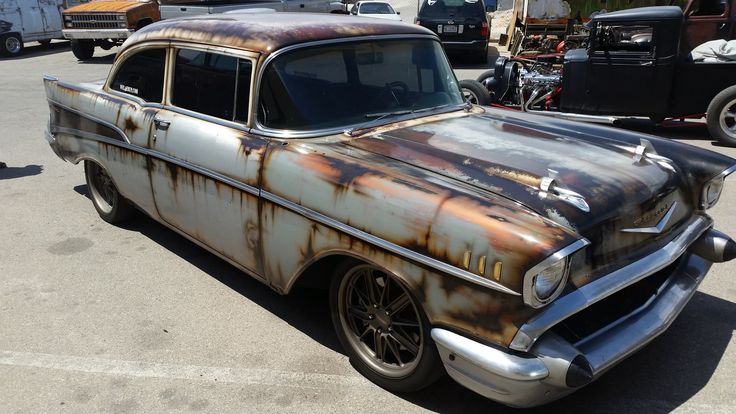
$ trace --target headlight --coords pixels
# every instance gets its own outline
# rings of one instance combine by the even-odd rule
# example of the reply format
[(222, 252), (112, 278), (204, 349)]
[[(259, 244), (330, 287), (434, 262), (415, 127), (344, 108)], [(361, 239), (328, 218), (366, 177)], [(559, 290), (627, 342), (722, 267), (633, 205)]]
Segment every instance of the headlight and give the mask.
[(566, 277), (567, 265), (567, 259), (563, 259), (554, 263), (553, 265), (534, 275), (533, 286), (534, 295), (539, 302), (543, 303), (549, 299), (556, 291), (562, 282)]
[(723, 189), (724, 183), (724, 177), (719, 176), (709, 182), (703, 187), (702, 200), (702, 205), (704, 209), (708, 209), (712, 207), (716, 204), (719, 199)]
[(123, 22), (120, 22), (119, 25), (120, 28), (127, 28), (127, 23)]
[(566, 284), (570, 270), (570, 261), (571, 255), (591, 243), (586, 239), (580, 239), (558, 251), (553, 254), (527, 271), (524, 276), (523, 287), (523, 299), (526, 304), (534, 308), (539, 308), (544, 306), (556, 298), (563, 290)]
[(126, 20), (126, 15), (122, 14), (124, 15), (119, 15), (117, 16), (118, 20)]
[(69, 15), (65, 15), (64, 17), (64, 21), (69, 22), (73, 21), (72, 20), (72, 17)]

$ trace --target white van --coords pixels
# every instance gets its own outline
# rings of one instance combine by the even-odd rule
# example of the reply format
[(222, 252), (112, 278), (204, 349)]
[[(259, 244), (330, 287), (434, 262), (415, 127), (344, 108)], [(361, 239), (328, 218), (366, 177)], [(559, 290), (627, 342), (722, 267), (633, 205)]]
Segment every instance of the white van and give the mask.
[(49, 43), (53, 39), (63, 39), (61, 13), (64, 8), (73, 6), (87, 1), (81, 0), (0, 0), (0, 54), (8, 56), (16, 56), (21, 53), (25, 42), (37, 41), (43, 45)]

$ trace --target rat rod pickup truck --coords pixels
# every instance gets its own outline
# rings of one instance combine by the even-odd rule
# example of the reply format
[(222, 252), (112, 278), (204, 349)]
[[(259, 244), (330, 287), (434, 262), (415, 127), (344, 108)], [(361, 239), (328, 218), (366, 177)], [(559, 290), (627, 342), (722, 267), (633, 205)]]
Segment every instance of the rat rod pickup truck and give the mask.
[(284, 295), (302, 284), (329, 288), (332, 319), (339, 339), (357, 370), (379, 385), (395, 392), (415, 391), (430, 384), (445, 372), (469, 389), (512, 406), (540, 405), (582, 388), (664, 331), (689, 301), (712, 264), (736, 257), (735, 241), (715, 229), (708, 211), (719, 199), (726, 177), (736, 170), (736, 160), (704, 149), (630, 132), (466, 103), (437, 36), (423, 27), (391, 21), (330, 14), (229, 14), (170, 20), (149, 25), (130, 37), (117, 55), (106, 82), (73, 84), (48, 76), (43, 78), (51, 115), (45, 137), (60, 159), (83, 164), (91, 201), (103, 220), (116, 224), (138, 209)]
[[(496, 104), (550, 116), (595, 122), (614, 122), (623, 117), (648, 117), (658, 123), (667, 118), (700, 118), (705, 116), (708, 129), (713, 138), (730, 145), (736, 145), (736, 61), (724, 62), (701, 62), (690, 59), (690, 50), (701, 42), (714, 39), (695, 35), (704, 33), (696, 29), (708, 23), (685, 14), (679, 7), (663, 6), (632, 9), (598, 15), (592, 19), (589, 47), (585, 49), (573, 49), (564, 54), (562, 66), (549, 63), (500, 58), (496, 61), (495, 68), (480, 75), (477, 80), (490, 92), (490, 97), (479, 85), (463, 80), (471, 96), (483, 103), (488, 100)], [(708, 32), (709, 36), (728, 35)]]

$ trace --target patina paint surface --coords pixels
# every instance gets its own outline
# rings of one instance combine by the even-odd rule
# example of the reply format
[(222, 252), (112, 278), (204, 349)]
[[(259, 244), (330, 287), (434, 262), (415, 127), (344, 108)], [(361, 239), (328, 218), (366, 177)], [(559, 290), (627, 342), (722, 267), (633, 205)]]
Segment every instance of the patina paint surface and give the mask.
[(132, 1), (108, 0), (96, 0), (69, 8), (64, 11), (64, 15), (89, 14), (97, 15), (101, 13), (124, 13), (129, 27), (134, 27), (136, 23), (143, 19), (150, 18), (152, 22), (160, 21), (160, 14), (157, 1), (148, 0)]
[[(508, 345), (520, 326), (537, 312), (524, 304), (520, 295), (525, 272), (555, 252), (584, 237), (594, 243), (573, 257), (572, 284), (581, 287), (609, 268), (624, 263), (668, 240), (684, 217), (693, 214), (702, 183), (735, 162), (728, 157), (652, 138), (657, 153), (672, 160), (671, 165), (634, 161), (632, 151), (640, 143), (641, 135), (567, 122), (478, 108), (392, 123), (350, 136), (345, 134), (309, 139), (284, 139), (259, 136), (246, 125), (232, 125), (194, 117), (168, 107), (141, 106), (133, 100), (104, 91), (100, 85), (88, 84), (76, 86), (52, 80), (44, 81), (52, 112), (53, 150), (67, 161), (95, 160), (109, 172), (122, 194), (151, 216), (206, 247), (279, 292), (286, 294), (309, 266), (332, 254), (360, 258), (398, 276), (422, 305), (432, 325), (444, 326), (487, 342)], [(416, 26), (373, 22), (363, 24), (361, 18), (337, 28), (331, 16), (304, 16), (305, 22), (287, 27), (275, 15), (255, 28), (247, 17), (168, 22), (144, 30), (127, 42), (124, 49), (148, 39), (190, 41), (253, 50), (265, 54), (295, 42), (387, 33), (426, 33)], [(651, 210), (675, 201), (682, 205), (666, 232), (656, 238), (618, 234), (621, 227), (658, 220)], [(540, 192), (540, 182), (554, 170), (559, 184), (582, 195), (590, 206), (590, 213)], [(415, 257), (426, 257), (497, 283), (513, 293), (503, 293), (421, 263)], [(153, 124), (156, 116), (171, 122), (168, 130), (157, 129)], [(412, 255), (388, 251), (386, 246), (397, 246)], [(254, 70), (259, 74), (263, 56)]]
[(272, 13), (267, 17), (256, 15), (221, 15), (203, 18), (196, 17), (180, 19), (166, 20), (138, 31), (126, 41), (125, 46), (148, 40), (168, 40), (173, 39), (261, 52), (266, 54), (289, 45), (313, 41), (339, 39), (362, 36), (394, 34), (412, 34), (431, 35), (433, 33), (419, 26), (385, 20), (349, 18), (345, 16), (310, 13)]

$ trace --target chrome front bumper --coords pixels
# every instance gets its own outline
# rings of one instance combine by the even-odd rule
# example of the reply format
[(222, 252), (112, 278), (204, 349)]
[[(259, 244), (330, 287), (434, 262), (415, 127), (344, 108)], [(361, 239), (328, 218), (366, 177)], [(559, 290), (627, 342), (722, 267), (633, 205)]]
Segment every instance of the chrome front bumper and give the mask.
[(64, 29), (62, 31), (64, 38), (69, 39), (125, 39), (129, 37), (134, 33), (134, 29)]
[[(647, 344), (667, 329), (689, 301), (711, 266), (712, 261), (693, 252), (704, 245), (703, 241), (717, 232), (710, 230), (711, 221), (703, 217), (690, 224), (690, 240), (670, 263), (680, 260), (666, 280), (649, 300), (637, 309), (585, 338), (572, 344), (551, 330), (552, 326), (534, 325), (539, 336), (531, 341), (528, 350), (518, 350), (488, 346), (441, 328), (432, 329), (431, 334), (436, 344), (448, 374), (462, 385), (484, 396), (511, 406), (526, 407), (541, 405), (562, 397), (593, 381), (609, 369)], [(629, 280), (643, 280), (638, 274), (621, 275), (617, 277)], [(580, 312), (593, 303), (587, 302), (570, 314)], [(631, 284), (623, 284), (611, 294)]]

